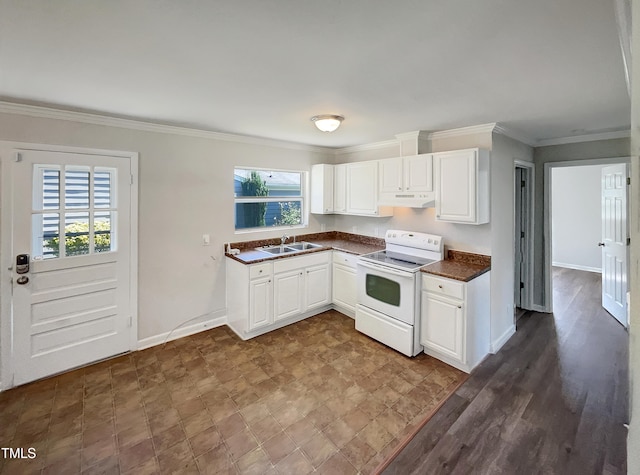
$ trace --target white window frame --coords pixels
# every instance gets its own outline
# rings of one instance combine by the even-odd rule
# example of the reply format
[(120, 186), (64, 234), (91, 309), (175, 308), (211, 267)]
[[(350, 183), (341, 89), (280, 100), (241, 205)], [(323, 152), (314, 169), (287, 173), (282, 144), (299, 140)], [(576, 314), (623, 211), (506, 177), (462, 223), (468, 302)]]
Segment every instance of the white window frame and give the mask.
[[(264, 172), (280, 172), (300, 174), (301, 180), (300, 184), (301, 188), (300, 197), (296, 196), (262, 197), (236, 197), (234, 192), (233, 216), (234, 222), (234, 234), (241, 234), (279, 230), (307, 228), (309, 214), (308, 205), (308, 171), (304, 170), (281, 169), (265, 168), (246, 166), (234, 166), (234, 177), (236, 170), (244, 170)], [(236, 229), (236, 205), (243, 203), (269, 203), (273, 202), (278, 203), (285, 201), (300, 202), (301, 212), (301, 224), (295, 225), (270, 226)]]

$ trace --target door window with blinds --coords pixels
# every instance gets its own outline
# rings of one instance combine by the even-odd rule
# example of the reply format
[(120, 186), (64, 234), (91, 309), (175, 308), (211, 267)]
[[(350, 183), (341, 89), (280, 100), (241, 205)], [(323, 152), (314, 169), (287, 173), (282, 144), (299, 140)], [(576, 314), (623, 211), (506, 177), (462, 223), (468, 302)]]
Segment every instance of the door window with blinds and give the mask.
[(117, 249), (117, 236), (115, 227), (117, 212), (117, 204), (115, 199), (116, 169), (104, 167), (35, 165), (34, 170), (33, 204), (32, 209), (32, 258), (37, 259), (49, 259), (69, 257), (114, 251)]

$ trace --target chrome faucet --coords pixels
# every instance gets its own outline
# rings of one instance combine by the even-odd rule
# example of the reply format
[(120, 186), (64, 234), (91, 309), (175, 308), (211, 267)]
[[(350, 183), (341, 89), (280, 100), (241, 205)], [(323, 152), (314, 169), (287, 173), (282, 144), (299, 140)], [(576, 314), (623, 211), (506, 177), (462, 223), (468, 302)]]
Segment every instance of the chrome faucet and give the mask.
[(289, 240), (289, 236), (285, 234), (281, 238), (281, 245), (284, 245), (286, 242), (288, 238)]

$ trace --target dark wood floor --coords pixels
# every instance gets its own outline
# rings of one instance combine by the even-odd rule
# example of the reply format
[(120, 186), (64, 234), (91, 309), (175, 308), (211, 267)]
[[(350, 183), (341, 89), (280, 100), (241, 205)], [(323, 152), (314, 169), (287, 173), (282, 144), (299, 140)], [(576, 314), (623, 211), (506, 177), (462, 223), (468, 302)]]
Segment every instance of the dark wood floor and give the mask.
[(626, 474), (626, 430), (623, 425), (628, 418), (628, 333), (601, 306), (600, 274), (554, 268), (554, 314), (529, 312), (518, 320), (516, 333), (498, 354), (491, 356), (483, 362), (383, 473), (388, 474), (427, 474), (450, 473), (497, 474)]

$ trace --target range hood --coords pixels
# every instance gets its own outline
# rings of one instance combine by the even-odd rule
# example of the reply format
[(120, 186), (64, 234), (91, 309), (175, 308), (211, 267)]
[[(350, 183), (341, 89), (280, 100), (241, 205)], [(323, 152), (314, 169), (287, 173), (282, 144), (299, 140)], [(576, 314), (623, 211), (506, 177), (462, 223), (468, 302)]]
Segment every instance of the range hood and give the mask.
[(405, 207), (414, 208), (435, 208), (435, 192), (401, 192), (399, 193), (381, 193), (378, 200), (378, 205), (383, 206)]

